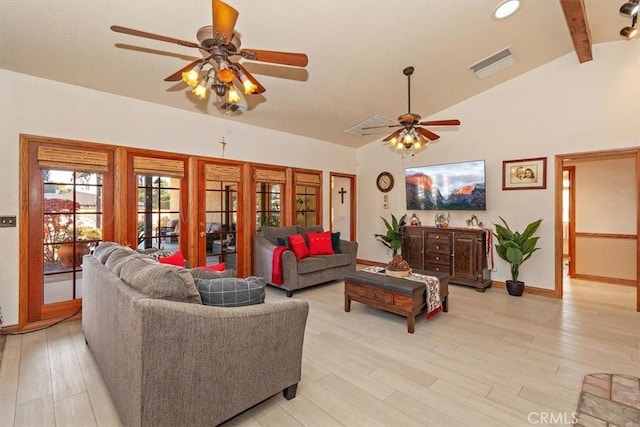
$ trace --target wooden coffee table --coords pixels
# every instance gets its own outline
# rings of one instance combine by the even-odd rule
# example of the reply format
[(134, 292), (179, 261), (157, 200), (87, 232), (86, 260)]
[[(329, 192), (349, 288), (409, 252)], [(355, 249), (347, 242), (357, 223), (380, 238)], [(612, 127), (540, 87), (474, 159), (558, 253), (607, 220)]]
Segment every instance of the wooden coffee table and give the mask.
[[(345, 288), (345, 312), (349, 312), (351, 308), (351, 301), (355, 301), (407, 317), (407, 333), (414, 333), (415, 321), (415, 316), (420, 314), (427, 308), (426, 295), (426, 285), (421, 282), (362, 271), (357, 271), (344, 276)], [(449, 276), (443, 273), (420, 270), (414, 270), (415, 273), (437, 277), (440, 282), (440, 295), (442, 303), (442, 310), (448, 313), (448, 284)]]

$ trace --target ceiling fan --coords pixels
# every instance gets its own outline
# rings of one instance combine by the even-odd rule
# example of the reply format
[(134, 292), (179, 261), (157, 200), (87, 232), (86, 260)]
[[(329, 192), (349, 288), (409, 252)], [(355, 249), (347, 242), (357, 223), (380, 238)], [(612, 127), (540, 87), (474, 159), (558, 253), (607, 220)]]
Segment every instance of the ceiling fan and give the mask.
[(241, 42), (234, 29), (239, 14), (237, 10), (220, 0), (212, 0), (212, 25), (202, 27), (198, 30), (196, 35), (198, 43), (192, 42), (115, 25), (110, 27), (112, 31), (161, 41), (199, 49), (206, 52), (205, 57), (192, 62), (164, 79), (169, 82), (183, 80), (189, 85), (194, 87), (193, 92), (202, 99), (206, 98), (207, 89), (211, 89), (218, 97), (228, 96), (227, 103), (233, 103), (239, 101), (240, 97), (235, 89), (234, 80), (243, 85), (245, 94), (259, 94), (267, 91), (245, 67), (234, 58), (300, 67), (306, 67), (308, 63), (307, 55), (299, 53), (282, 52), (252, 49), (240, 49)]
[(403, 74), (407, 76), (408, 80), (408, 113), (399, 116), (398, 119), (399, 124), (384, 126), (366, 127), (361, 129), (391, 128), (400, 127), (399, 129), (382, 140), (388, 142), (389, 146), (398, 150), (412, 149), (416, 152), (425, 147), (430, 141), (434, 141), (440, 138), (440, 136), (421, 126), (455, 126), (460, 125), (461, 121), (457, 119), (426, 121), (421, 121), (421, 116), (411, 112), (411, 93), (410, 78), (414, 71), (414, 67), (410, 66), (403, 69)]

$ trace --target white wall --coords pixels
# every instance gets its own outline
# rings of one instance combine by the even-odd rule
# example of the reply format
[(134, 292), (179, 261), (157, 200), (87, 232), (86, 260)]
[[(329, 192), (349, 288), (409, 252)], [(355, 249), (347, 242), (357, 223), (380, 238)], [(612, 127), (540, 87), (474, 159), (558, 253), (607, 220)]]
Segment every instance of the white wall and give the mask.
[[(441, 139), (416, 156), (402, 158), (377, 141), (359, 149), (357, 155), (358, 193), (358, 239), (360, 243), (359, 258), (384, 262), (389, 259), (385, 246), (375, 241), (373, 234), (385, 232), (380, 216), (389, 218), (391, 213), (399, 216), (406, 213), (403, 180), (406, 167), (482, 159), (486, 160), (487, 196), (487, 211), (475, 212), (486, 227), (504, 217), (513, 228), (520, 231), (528, 223), (539, 218), (545, 219), (538, 232), (540, 250), (522, 267), (520, 276), (528, 285), (548, 289), (554, 289), (554, 155), (560, 154), (640, 146), (640, 78), (640, 44), (636, 40), (594, 45), (594, 61), (580, 64), (572, 53), (437, 114), (428, 119), (459, 118), (462, 123), (458, 130), (438, 131)], [(547, 157), (547, 190), (502, 190), (502, 160)], [(397, 183), (389, 195), (390, 209), (382, 209), (382, 194), (375, 189), (375, 178), (378, 173), (386, 170), (393, 174)], [(496, 271), (491, 275), (494, 280), (504, 281), (510, 278), (509, 266), (496, 256)], [(472, 213), (451, 211), (451, 226), (466, 226), (465, 221)], [(418, 215), (424, 226), (433, 224), (434, 211), (419, 211)], [(418, 87), (413, 96), (420, 96)]]
[[(324, 170), (325, 187), (323, 205), (324, 227), (329, 227), (329, 171), (355, 174), (355, 150), (326, 142), (241, 124), (235, 122), (114, 95), (7, 71), (0, 70), (0, 168), (0, 215), (19, 215), (18, 185), (19, 179), (19, 137), (21, 133), (202, 155), (217, 157), (221, 156), (220, 140), (224, 136), (226, 143), (225, 158)], [(6, 325), (18, 324), (18, 228), (0, 228), (0, 304)]]

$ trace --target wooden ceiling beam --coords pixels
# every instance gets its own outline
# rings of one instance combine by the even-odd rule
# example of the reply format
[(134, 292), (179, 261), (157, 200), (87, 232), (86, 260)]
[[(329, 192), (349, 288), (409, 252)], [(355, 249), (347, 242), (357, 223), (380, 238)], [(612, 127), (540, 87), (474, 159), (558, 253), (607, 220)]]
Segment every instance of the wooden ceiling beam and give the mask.
[(563, 10), (565, 18), (572, 40), (579, 62), (582, 63), (593, 60), (592, 49), (592, 44), (590, 31), (588, 23), (584, 0), (559, 0)]

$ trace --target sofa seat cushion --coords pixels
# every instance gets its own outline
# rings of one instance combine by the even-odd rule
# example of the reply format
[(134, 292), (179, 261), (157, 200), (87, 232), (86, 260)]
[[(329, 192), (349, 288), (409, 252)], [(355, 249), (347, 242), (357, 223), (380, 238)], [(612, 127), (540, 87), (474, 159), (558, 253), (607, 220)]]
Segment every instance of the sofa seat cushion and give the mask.
[(212, 306), (225, 307), (238, 307), (264, 303), (265, 295), (266, 280), (262, 277), (250, 276), (245, 279), (235, 278), (202, 279), (196, 278), (195, 282), (203, 304)]
[(324, 270), (328, 269), (327, 256), (317, 256), (313, 257), (308, 257), (298, 261), (297, 264), (297, 274), (306, 274)]
[(333, 255), (322, 255), (317, 258), (323, 258), (326, 260), (328, 268), (332, 268), (346, 266), (352, 263), (351, 255), (347, 254), (340, 253)]
[(128, 284), (135, 289), (151, 298), (182, 302), (202, 304), (200, 295), (195, 285), (194, 279), (190, 272), (186, 269), (166, 264), (161, 264), (149, 258), (142, 258), (139, 254), (137, 257), (133, 257), (124, 263), (120, 276), (121, 280)]

